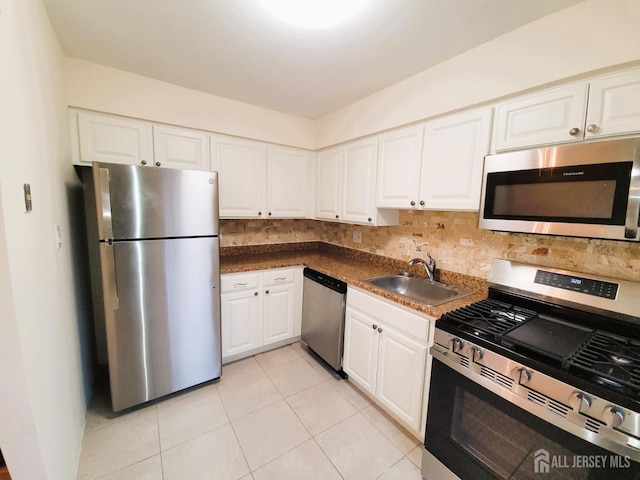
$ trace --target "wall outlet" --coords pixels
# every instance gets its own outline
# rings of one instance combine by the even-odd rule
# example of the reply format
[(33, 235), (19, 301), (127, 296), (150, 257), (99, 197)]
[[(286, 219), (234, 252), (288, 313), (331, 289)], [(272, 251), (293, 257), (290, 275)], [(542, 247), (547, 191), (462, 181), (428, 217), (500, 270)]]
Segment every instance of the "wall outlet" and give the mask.
[(354, 231), (353, 234), (353, 242), (358, 243), (362, 243), (362, 232), (360, 231)]

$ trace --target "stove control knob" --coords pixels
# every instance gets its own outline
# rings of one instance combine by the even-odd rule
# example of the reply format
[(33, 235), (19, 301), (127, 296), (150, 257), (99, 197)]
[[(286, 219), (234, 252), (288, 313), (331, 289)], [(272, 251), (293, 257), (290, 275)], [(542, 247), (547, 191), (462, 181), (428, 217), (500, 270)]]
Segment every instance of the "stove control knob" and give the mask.
[(589, 396), (581, 392), (576, 392), (572, 393), (569, 399), (569, 402), (574, 411), (581, 412), (586, 411), (590, 408), (592, 404), (592, 400)]
[(453, 337), (449, 342), (449, 348), (450, 352), (455, 353), (457, 353), (461, 351), (463, 347), (463, 343), (459, 338), (455, 337)]
[(526, 368), (522, 367), (518, 367), (512, 370), (512, 375), (514, 379), (518, 381), (519, 384), (523, 385), (527, 383), (531, 380), (531, 374)]
[(617, 407), (609, 406), (604, 409), (601, 419), (610, 427), (613, 428), (618, 428), (623, 422), (625, 418), (625, 414), (624, 411)]
[(476, 346), (471, 346), (467, 351), (468, 357), (471, 362), (474, 363), (478, 361), (483, 358), (483, 353), (481, 349), (480, 348)]

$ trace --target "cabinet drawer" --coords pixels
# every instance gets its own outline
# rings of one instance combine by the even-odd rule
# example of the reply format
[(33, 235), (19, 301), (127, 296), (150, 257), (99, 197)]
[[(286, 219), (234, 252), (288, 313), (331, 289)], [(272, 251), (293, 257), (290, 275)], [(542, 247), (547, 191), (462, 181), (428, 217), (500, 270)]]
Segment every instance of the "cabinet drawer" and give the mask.
[(293, 283), (294, 281), (295, 269), (284, 269), (280, 270), (270, 271), (265, 271), (263, 276), (265, 286), (270, 286), (284, 284)]
[(429, 340), (429, 326), (430, 318), (424, 317), (406, 310), (399, 306), (396, 306), (384, 300), (378, 298), (373, 294), (368, 294), (349, 287), (347, 297), (347, 308), (354, 308), (366, 313), (369, 316), (377, 318), (381, 321), (397, 330), (413, 337), (426, 345)]
[(250, 273), (228, 274), (221, 275), (221, 292), (223, 293), (253, 289), (257, 289), (259, 284), (259, 277), (260, 273), (254, 272)]

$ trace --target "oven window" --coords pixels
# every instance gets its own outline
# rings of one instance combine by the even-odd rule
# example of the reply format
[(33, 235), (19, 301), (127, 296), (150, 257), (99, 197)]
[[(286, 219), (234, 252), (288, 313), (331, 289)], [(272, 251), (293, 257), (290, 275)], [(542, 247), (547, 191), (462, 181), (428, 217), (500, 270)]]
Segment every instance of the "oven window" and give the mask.
[[(436, 458), (462, 479), (507, 479), (511, 480), (538, 479), (623, 479), (627, 480), (640, 479), (640, 464), (614, 454), (556, 427), (487, 390), (434, 359), (430, 391), (425, 446)], [(597, 460), (603, 463), (603, 468), (592, 463)]]

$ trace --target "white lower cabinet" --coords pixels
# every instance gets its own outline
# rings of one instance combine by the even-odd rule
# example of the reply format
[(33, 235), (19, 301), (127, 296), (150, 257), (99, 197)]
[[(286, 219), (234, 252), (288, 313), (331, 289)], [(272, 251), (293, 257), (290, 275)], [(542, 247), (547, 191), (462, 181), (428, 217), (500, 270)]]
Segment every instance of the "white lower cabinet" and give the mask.
[(374, 295), (365, 293), (349, 287), (345, 323), (344, 372), (348, 373), (350, 380), (369, 394), (387, 411), (412, 432), (422, 435), (426, 416), (425, 389), (428, 385), (427, 372), (427, 352), (434, 320), (406, 310)]
[(302, 267), (279, 269), (253, 272), (221, 275), (221, 334), (223, 363), (229, 362), (296, 341), (300, 335), (302, 304)]

